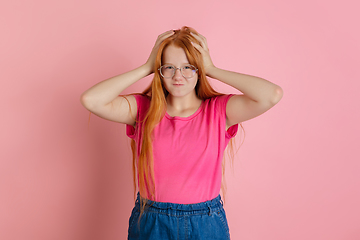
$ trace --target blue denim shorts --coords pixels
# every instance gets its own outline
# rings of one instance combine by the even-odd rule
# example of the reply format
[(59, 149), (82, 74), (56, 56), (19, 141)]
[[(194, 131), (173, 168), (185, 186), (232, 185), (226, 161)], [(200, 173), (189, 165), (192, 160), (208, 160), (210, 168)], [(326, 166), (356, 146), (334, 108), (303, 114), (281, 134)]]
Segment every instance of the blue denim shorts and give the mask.
[(222, 201), (220, 196), (208, 201), (194, 204), (180, 204), (161, 202), (157, 202), (148, 200), (146, 208), (139, 222), (140, 208), (140, 196), (138, 192), (136, 201), (129, 220), (128, 236), (128, 240), (188, 240), (192, 239), (203, 240), (229, 240), (230, 238), (229, 229)]

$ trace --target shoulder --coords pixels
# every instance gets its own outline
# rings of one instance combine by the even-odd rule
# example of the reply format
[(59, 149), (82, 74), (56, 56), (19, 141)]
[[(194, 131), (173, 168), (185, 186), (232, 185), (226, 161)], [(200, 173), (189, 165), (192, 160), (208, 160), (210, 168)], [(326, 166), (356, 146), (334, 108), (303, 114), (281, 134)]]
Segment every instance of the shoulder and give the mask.
[(133, 96), (135, 97), (137, 105), (138, 110), (142, 110), (148, 108), (150, 105), (151, 98), (149, 96), (142, 94), (134, 94)]
[(131, 96), (135, 98), (136, 102), (136, 106), (135, 111), (136, 115), (136, 119), (141, 120), (139, 119), (143, 119), (147, 112), (150, 106), (151, 98), (148, 96), (144, 94), (140, 93), (136, 94), (132, 94)]
[(138, 102), (143, 103), (149, 103), (151, 99), (149, 96), (141, 93), (137, 94), (132, 95), (136, 98), (137, 103)]
[(227, 103), (229, 100), (234, 94), (222, 94), (217, 96), (216, 96), (206, 99), (205, 102), (210, 106), (223, 108), (224, 107), (226, 108)]
[(211, 113), (211, 112), (216, 115), (221, 117), (222, 118), (226, 116), (226, 112), (227, 104), (229, 100), (233, 94), (222, 94), (204, 100), (204, 110), (209, 113)]

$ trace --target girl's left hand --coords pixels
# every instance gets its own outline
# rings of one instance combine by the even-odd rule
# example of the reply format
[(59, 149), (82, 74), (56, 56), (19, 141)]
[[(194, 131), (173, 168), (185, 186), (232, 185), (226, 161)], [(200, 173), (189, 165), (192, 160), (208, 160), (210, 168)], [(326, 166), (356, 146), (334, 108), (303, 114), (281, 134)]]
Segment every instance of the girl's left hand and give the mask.
[(203, 61), (206, 73), (207, 75), (211, 69), (215, 67), (212, 61), (210, 56), (208, 47), (207, 42), (205, 37), (200, 34), (196, 34), (191, 32), (191, 35), (198, 40), (200, 44), (198, 44), (194, 42), (192, 42), (193, 46), (200, 52), (203, 57)]

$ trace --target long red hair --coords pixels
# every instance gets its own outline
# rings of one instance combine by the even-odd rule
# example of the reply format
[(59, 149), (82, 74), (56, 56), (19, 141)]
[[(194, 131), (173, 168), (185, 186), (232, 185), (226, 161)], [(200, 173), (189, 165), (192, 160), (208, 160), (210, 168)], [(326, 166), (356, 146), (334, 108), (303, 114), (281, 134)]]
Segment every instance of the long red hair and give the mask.
[[(142, 95), (147, 95), (150, 99), (150, 107), (143, 121), (137, 121), (136, 124), (143, 124), (143, 132), (142, 132), (139, 156), (136, 156), (137, 151), (135, 141), (132, 140), (131, 144), (133, 155), (133, 172), (134, 198), (137, 191), (136, 177), (138, 174), (138, 190), (140, 194), (141, 215), (144, 211), (147, 199), (152, 199), (156, 201), (155, 197), (156, 185), (155, 187), (154, 168), (152, 141), (152, 133), (156, 125), (161, 121), (165, 114), (167, 106), (166, 97), (169, 94), (162, 83), (162, 78), (158, 70), (162, 65), (162, 58), (165, 48), (170, 45), (180, 47), (184, 50), (190, 64), (194, 66), (198, 69), (198, 81), (195, 90), (197, 97), (203, 100), (217, 96), (224, 95), (217, 92), (212, 88), (207, 79), (202, 57), (199, 51), (193, 46), (191, 42), (197, 43), (199, 44), (198, 40), (190, 34), (192, 32), (197, 34), (196, 30), (185, 26), (180, 29), (175, 31), (173, 35), (163, 41), (159, 46), (153, 71), (154, 75), (153, 79), (149, 87), (143, 91)], [(223, 161), (223, 180), (224, 178), (225, 165)], [(226, 187), (222, 184), (223, 195)]]
[[(171, 44), (183, 48), (190, 64), (195, 66), (198, 70), (198, 81), (195, 89), (197, 97), (203, 100), (217, 96), (224, 95), (215, 91), (211, 86), (207, 80), (202, 58), (200, 52), (194, 48), (191, 42), (200, 43), (190, 33), (197, 33), (194, 29), (185, 26), (180, 29), (175, 31), (173, 35), (163, 41), (159, 47), (153, 71), (155, 76), (149, 87), (139, 94), (146, 96), (150, 98), (150, 106), (145, 118), (142, 122), (136, 119), (136, 124), (143, 124), (142, 140), (140, 153), (137, 158), (136, 142), (132, 139), (131, 144), (133, 159), (133, 173), (134, 199), (137, 191), (136, 177), (138, 174), (139, 178), (138, 190), (140, 193), (140, 214), (139, 221), (143, 213), (148, 199), (150, 198), (155, 200), (155, 185), (153, 159), (152, 142), (152, 133), (155, 127), (165, 115), (167, 106), (166, 99), (168, 93), (163, 84), (158, 70), (162, 64), (162, 57), (164, 49)], [(226, 192), (225, 173), (225, 154), (222, 164), (222, 180), (221, 189), (224, 197)], [(228, 155), (233, 164), (235, 151), (233, 139), (231, 139), (228, 146)], [(245, 132), (241, 122), (240, 125), (244, 136), (239, 147), (241, 146), (245, 137)], [(123, 97), (127, 100), (130, 107), (130, 113), (132, 116), (130, 103), (124, 94)], [(91, 113), (90, 111), (88, 125), (89, 127)]]

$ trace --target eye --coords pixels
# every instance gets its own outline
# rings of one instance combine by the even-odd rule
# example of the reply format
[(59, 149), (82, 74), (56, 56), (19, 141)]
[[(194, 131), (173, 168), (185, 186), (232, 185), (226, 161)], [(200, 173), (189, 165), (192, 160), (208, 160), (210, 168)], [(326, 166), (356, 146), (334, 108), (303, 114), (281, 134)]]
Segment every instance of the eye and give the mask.
[(187, 65), (183, 67), (183, 70), (187, 70), (196, 71), (196, 68), (192, 65)]
[(188, 65), (187, 65), (182, 68), (186, 69), (192, 69), (192, 66)]
[(173, 70), (174, 68), (174, 66), (169, 65), (165, 65), (164, 68), (164, 70)]

